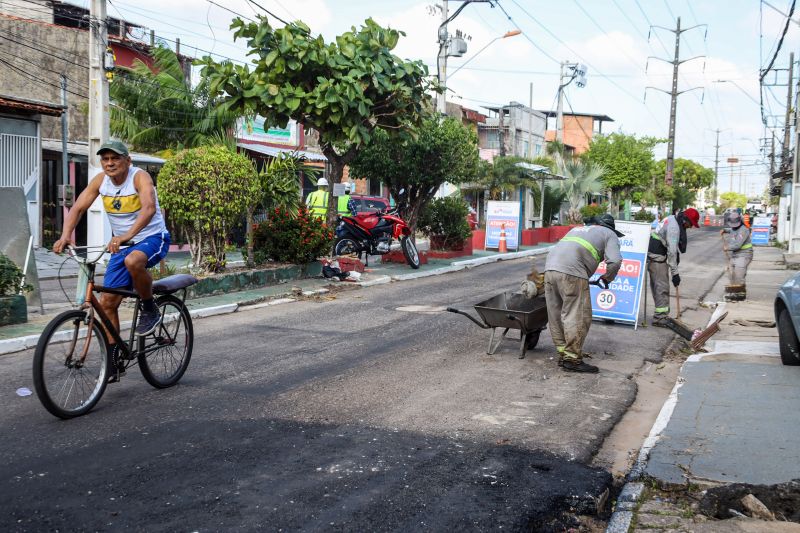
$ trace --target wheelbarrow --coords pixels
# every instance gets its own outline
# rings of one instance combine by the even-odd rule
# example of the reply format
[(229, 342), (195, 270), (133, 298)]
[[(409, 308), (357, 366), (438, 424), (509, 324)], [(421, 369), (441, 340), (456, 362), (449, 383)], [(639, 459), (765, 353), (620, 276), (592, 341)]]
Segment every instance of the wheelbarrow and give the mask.
[[(524, 358), (528, 349), (534, 349), (537, 344), (542, 330), (546, 328), (547, 322), (547, 312), (544, 294), (532, 299), (526, 297), (520, 293), (505, 292), (474, 305), (475, 310), (482, 320), (480, 321), (470, 314), (448, 306), (447, 311), (465, 316), (483, 329), (493, 329), (486, 354), (493, 355), (510, 330), (520, 330), (519, 349), (519, 359)], [(502, 335), (496, 340), (497, 328), (504, 328)]]

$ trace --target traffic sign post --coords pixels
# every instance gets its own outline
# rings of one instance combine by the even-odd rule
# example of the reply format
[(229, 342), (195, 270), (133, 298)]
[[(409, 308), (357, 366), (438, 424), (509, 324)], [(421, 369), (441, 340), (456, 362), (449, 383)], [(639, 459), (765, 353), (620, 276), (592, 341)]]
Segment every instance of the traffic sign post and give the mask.
[(751, 241), (753, 245), (769, 245), (769, 241), (771, 226), (771, 218), (764, 216), (756, 216), (752, 222), (751, 235)]
[(520, 206), (518, 202), (493, 201), (489, 201), (487, 206), (486, 219), (485, 249), (499, 249), (501, 232), (505, 228), (506, 241), (508, 250), (518, 250), (519, 246), (519, 226)]
[[(620, 247), (623, 263), (615, 279), (606, 290), (594, 285), (590, 286), (592, 305), (592, 315), (594, 319), (613, 320), (633, 324), (636, 328), (645, 280), (647, 253), (651, 229), (649, 223), (643, 222), (615, 221), (616, 229), (624, 233), (624, 237), (619, 238)], [(595, 280), (606, 272), (606, 264), (602, 262), (590, 281)]]

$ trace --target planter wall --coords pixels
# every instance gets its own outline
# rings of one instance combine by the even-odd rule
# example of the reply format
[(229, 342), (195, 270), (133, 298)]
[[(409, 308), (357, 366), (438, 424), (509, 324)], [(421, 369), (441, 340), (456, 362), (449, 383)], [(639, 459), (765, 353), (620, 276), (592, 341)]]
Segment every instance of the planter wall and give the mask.
[[(395, 250), (385, 254), (381, 255), (380, 258), (381, 263), (392, 263), (407, 264), (405, 257), (402, 250)], [(428, 251), (418, 251), (419, 258), (421, 266), (428, 263)]]
[(27, 304), (24, 295), (13, 295), (11, 296), (0, 296), (0, 326), (23, 323), (27, 322)]
[(526, 229), (521, 231), (521, 246), (533, 246), (541, 242), (537, 239), (537, 235), (534, 229)]
[(548, 241), (551, 242), (557, 242), (567, 234), (572, 228), (577, 226), (571, 225), (565, 226), (552, 226), (548, 229), (550, 230)]
[(486, 231), (483, 229), (474, 229), (473, 232), (471, 241), (473, 250), (483, 250), (485, 245), (485, 239)]
[(198, 283), (189, 288), (187, 298), (194, 298), (252, 289), (260, 288), (296, 279), (321, 276), (322, 264), (317, 261), (303, 265), (290, 265), (267, 269), (256, 269), (245, 271), (218, 274), (200, 279)]
[(530, 230), (533, 234), (533, 239), (535, 242), (535, 244), (550, 242), (549, 240), (550, 234), (550, 227), (541, 227), (539, 228), (534, 228)]

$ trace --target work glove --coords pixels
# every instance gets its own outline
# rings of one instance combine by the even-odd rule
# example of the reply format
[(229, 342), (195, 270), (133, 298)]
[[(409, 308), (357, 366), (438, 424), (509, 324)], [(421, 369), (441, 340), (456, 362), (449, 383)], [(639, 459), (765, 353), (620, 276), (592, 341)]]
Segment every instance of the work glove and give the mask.
[(525, 281), (521, 282), (520, 291), (526, 298), (531, 299), (535, 298), (538, 294), (538, 289), (535, 283), (531, 281)]
[(674, 274), (672, 277), (672, 282), (674, 287), (678, 287), (680, 285), (681, 279), (679, 274)]

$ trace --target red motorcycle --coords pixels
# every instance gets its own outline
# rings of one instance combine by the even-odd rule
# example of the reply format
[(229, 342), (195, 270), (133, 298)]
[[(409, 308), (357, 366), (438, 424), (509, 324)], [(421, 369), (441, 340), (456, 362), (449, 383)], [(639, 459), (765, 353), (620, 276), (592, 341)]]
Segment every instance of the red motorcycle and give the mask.
[(392, 238), (398, 239), (406, 261), (414, 269), (418, 269), (420, 265), (419, 253), (411, 237), (411, 231), (407, 224), (397, 213), (397, 208), (388, 211), (359, 214), (339, 217), (336, 229), (336, 242), (334, 248), (334, 255), (341, 255), (356, 254), (360, 260), (362, 253), (366, 255), (366, 264), (370, 255), (381, 255), (390, 253)]

